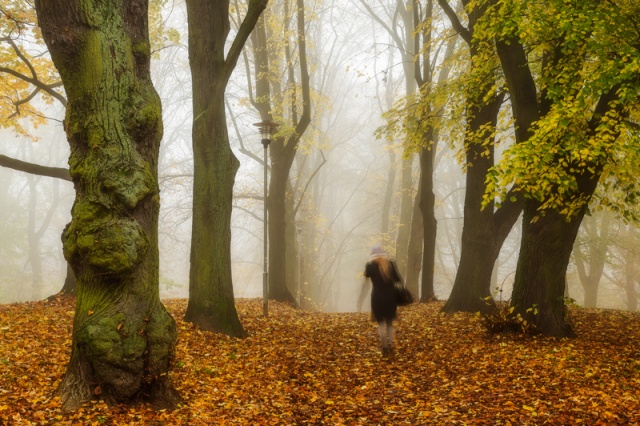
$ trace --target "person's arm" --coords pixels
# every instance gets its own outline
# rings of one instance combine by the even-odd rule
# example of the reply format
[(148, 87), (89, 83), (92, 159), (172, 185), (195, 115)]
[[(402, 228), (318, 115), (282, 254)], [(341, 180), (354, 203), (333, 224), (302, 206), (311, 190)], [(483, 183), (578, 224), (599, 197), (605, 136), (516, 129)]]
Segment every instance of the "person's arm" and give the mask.
[(399, 282), (403, 285), (404, 285), (404, 281), (400, 274), (396, 263), (395, 260), (391, 260), (392, 271), (394, 276), (394, 282)]
[(368, 280), (366, 276), (364, 276), (362, 281), (360, 293), (358, 300), (358, 312), (362, 312), (362, 307), (364, 300), (365, 300), (368, 293), (370, 280)]

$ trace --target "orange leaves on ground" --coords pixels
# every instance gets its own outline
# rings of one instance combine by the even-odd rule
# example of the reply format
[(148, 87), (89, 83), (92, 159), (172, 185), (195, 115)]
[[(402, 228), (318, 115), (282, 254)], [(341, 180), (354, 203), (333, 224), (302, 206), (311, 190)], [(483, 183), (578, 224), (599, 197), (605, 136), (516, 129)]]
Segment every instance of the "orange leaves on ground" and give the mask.
[(579, 337), (571, 341), (517, 336), (488, 336), (474, 315), (460, 314), (449, 316), (439, 314), (440, 303), (403, 308), (397, 326), (396, 360), (388, 363), (381, 358), (377, 341), (377, 328), (365, 313), (333, 314), (301, 312), (281, 304), (271, 302), (269, 318), (263, 318), (260, 300), (238, 300), (240, 318), (251, 336), (241, 340), (202, 331), (182, 321), (186, 300), (165, 301), (170, 312), (178, 319), (179, 337), (172, 379), (185, 401), (175, 412), (157, 411), (145, 406), (130, 407), (112, 406), (96, 401), (73, 413), (61, 413), (58, 399), (52, 396), (69, 357), (73, 301), (55, 300), (51, 302), (0, 306), (0, 424), (34, 425), (92, 425), (325, 424), (329, 425), (412, 424), (632, 424), (640, 422), (640, 315), (622, 312), (575, 309), (570, 311)]

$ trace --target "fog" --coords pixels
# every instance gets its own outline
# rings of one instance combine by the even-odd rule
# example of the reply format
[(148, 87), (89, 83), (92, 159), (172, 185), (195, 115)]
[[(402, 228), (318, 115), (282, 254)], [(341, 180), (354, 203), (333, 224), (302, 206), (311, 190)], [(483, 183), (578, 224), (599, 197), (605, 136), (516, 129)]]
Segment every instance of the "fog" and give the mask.
[[(376, 129), (385, 124), (382, 114), (389, 108), (385, 95), (397, 102), (404, 94), (401, 55), (386, 32), (356, 1), (307, 2), (309, 59), (313, 63), (311, 79), (315, 94), (311, 128), (303, 138), (291, 174), (295, 202), (300, 202), (298, 243), (303, 247), (302, 258), (287, 259), (291, 262), (305, 262), (304, 274), (300, 274), (305, 309), (332, 311), (354, 311), (363, 285), (362, 273), (372, 245), (380, 241), (394, 255), (399, 210), (400, 178), (396, 176), (390, 222), (394, 224), (387, 235), (381, 232), (382, 210), (390, 163), (389, 149), (394, 150), (397, 168), (402, 157), (402, 138), (389, 141), (375, 137)], [(159, 180), (161, 189), (160, 234), (160, 282), (161, 298), (188, 298), (192, 186), (191, 89), (184, 4), (176, 0), (165, 9), (165, 24), (181, 31), (181, 42), (158, 51), (152, 63), (153, 80), (163, 102), (164, 137), (161, 145)], [(60, 291), (67, 271), (60, 236), (69, 219), (74, 196), (72, 182), (47, 177), (34, 176), (0, 166), (0, 304), (43, 299)], [(235, 297), (240, 298), (262, 298), (262, 222), (263, 168), (246, 151), (262, 159), (262, 144), (254, 123), (260, 119), (247, 100), (247, 68), (241, 58), (227, 90), (228, 124), (231, 144), (241, 164), (236, 177), (232, 233), (232, 262)], [(456, 159), (461, 137), (442, 133), (436, 154), (435, 188), (438, 224), (435, 281), (436, 297), (446, 299), (453, 284), (459, 257), (464, 197), (464, 171)], [(0, 154), (40, 165), (66, 167), (69, 150), (62, 126), (63, 110), (58, 104), (46, 105), (39, 101), (49, 120), (36, 128), (26, 119), (23, 124), (30, 136), (20, 135), (10, 129), (0, 130)], [(626, 253), (635, 251), (635, 241), (624, 253), (612, 243), (628, 226), (613, 216), (610, 234), (602, 237), (611, 247), (598, 295), (598, 308), (626, 308), (622, 259)], [(509, 299), (517, 259), (520, 229), (516, 224), (502, 251), (496, 266), (493, 286), (498, 298)], [(567, 276), (569, 296), (581, 304), (585, 295), (574, 265)], [(419, 165), (416, 157), (413, 162), (413, 192), (417, 189)], [(585, 230), (577, 243), (587, 246), (592, 239)], [(586, 219), (586, 224), (599, 218), (598, 214)]]

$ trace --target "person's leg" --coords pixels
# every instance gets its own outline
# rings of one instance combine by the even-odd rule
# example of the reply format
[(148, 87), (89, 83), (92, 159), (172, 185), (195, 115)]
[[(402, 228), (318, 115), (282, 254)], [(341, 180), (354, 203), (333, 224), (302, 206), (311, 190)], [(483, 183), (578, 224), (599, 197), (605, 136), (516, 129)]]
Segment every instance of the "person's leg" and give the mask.
[(378, 332), (382, 348), (382, 352), (383, 356), (389, 355), (388, 354), (388, 345), (387, 324), (383, 321), (378, 323)]
[(386, 330), (388, 349), (388, 354), (393, 357), (394, 355), (394, 349), (395, 331), (392, 320), (388, 320), (386, 323)]

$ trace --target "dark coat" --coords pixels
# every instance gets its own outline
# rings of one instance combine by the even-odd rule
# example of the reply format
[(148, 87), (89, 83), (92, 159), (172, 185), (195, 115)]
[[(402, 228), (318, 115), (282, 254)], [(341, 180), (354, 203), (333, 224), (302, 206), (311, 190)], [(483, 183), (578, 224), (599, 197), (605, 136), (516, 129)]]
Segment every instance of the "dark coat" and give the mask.
[(394, 262), (390, 261), (389, 277), (385, 278), (381, 272), (378, 264), (374, 261), (366, 262), (364, 275), (372, 281), (373, 288), (371, 298), (371, 307), (373, 319), (378, 323), (383, 322), (389, 323), (396, 318), (397, 310), (397, 300), (394, 288), (394, 282), (401, 282), (401, 278)]

